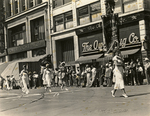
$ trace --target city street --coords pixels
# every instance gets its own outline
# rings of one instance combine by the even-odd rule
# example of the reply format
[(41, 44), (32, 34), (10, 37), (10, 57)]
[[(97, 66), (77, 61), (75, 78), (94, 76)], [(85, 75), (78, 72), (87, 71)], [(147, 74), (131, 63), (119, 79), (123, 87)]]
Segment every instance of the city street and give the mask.
[(111, 95), (111, 92), (110, 92), (113, 87), (109, 87), (85, 88), (70, 87), (69, 86), (68, 91), (62, 90), (59, 89), (61, 88), (52, 88), (53, 93), (45, 92), (44, 88), (32, 89), (28, 95), (23, 94), (20, 90), (14, 90), (8, 91), (4, 90), (0, 90), (0, 116), (42, 116), (40, 115), (47, 116), (104, 116), (102, 115), (109, 116), (149, 116), (150, 114), (150, 86), (148, 85), (143, 85), (141, 86), (126, 86), (126, 90), (129, 97), (125, 98), (121, 96), (122, 94), (120, 90), (116, 92), (116, 96), (114, 99)]

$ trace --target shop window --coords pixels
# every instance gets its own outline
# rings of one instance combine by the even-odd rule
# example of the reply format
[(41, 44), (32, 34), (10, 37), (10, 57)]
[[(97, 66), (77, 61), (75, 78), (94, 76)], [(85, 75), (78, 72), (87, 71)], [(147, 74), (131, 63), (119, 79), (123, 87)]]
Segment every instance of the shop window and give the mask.
[(70, 62), (75, 60), (75, 58), (74, 53), (75, 55), (74, 50), (74, 45), (73, 38), (65, 38), (67, 39), (57, 41), (56, 44), (56, 49), (57, 53), (56, 51), (57, 57), (57, 62), (63, 62), (61, 61)]
[(6, 56), (0, 58), (0, 63), (5, 62), (5, 57)]
[(55, 8), (59, 6), (63, 5), (72, 1), (73, 0), (53, 0), (53, 8)]
[(78, 14), (78, 18), (79, 16), (78, 21), (79, 25), (85, 24), (90, 22), (100, 20), (101, 18), (101, 9), (100, 2), (98, 2), (91, 4), (80, 8), (77, 10)]
[(11, 61), (16, 60), (27, 58), (27, 52), (23, 52), (19, 53), (10, 55), (10, 59)]
[(31, 39), (32, 43), (33, 41), (37, 41), (40, 40), (45, 39), (45, 34), (44, 21), (44, 17), (41, 17), (32, 21), (31, 22)]
[(17, 46), (25, 44), (24, 43), (25, 38), (26, 40), (26, 33), (25, 24), (15, 27), (13, 29), (12, 28), (10, 32), (12, 33), (10, 33), (11, 39), (11, 43), (10, 47), (14, 47)]
[(54, 17), (54, 21), (55, 31), (61, 31), (68, 28), (72, 28), (73, 26), (73, 20), (72, 11), (65, 13)]

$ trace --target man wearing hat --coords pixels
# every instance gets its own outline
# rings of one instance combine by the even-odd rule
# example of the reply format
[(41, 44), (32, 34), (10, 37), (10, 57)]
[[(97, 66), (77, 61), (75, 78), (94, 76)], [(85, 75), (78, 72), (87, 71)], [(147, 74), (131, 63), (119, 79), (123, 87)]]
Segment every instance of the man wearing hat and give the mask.
[(144, 60), (146, 63), (144, 67), (145, 67), (145, 73), (147, 81), (147, 84), (150, 84), (150, 63), (148, 58), (144, 58), (146, 59)]

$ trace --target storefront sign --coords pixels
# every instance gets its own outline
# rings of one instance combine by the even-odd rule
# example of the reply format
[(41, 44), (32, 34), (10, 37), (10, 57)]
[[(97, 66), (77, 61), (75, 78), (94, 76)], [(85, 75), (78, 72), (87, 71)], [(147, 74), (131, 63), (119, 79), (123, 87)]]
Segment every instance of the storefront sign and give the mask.
[(96, 40), (92, 43), (94, 44), (92, 44), (88, 42), (86, 42), (82, 43), (83, 51), (82, 50), (83, 53), (86, 52), (101, 51), (103, 51), (107, 48), (106, 47), (103, 42), (99, 43), (98, 40)]
[(101, 25), (103, 24), (99, 23), (97, 24), (91, 25), (83, 28), (77, 29), (76, 32), (77, 35), (90, 32), (93, 31), (95, 31), (103, 28), (102, 27)]
[(8, 49), (8, 54), (12, 54), (21, 52), (28, 51), (34, 49), (36, 49), (41, 47), (45, 47), (46, 45), (46, 44), (45, 40), (41, 40), (39, 41), (33, 42), (25, 44), (20, 46), (9, 48)]
[(120, 46), (123, 48), (129, 45), (136, 44), (140, 42), (140, 40), (138, 36), (137, 37), (135, 33), (131, 33), (128, 38), (126, 38), (120, 39)]

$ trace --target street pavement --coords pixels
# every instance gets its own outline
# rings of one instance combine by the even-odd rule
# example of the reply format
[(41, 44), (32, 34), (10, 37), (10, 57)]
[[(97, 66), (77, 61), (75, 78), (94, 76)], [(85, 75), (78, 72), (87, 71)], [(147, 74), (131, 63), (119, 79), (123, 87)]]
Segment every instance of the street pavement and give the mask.
[(21, 90), (12, 90), (8, 91), (4, 90), (0, 90), (0, 116), (150, 116), (150, 85), (143, 85), (141, 86), (126, 86), (125, 88), (127, 93), (129, 97), (127, 98), (122, 97), (122, 93), (121, 90), (118, 90), (115, 98), (112, 97), (110, 91), (114, 88), (112, 87), (106, 87), (84, 88), (72, 87), (68, 87), (69, 91), (64, 90), (60, 90), (60, 88), (59, 87), (53, 88), (51, 93), (47, 92), (46, 93), (44, 88), (30, 89), (30, 93), (27, 95), (22, 93)]

